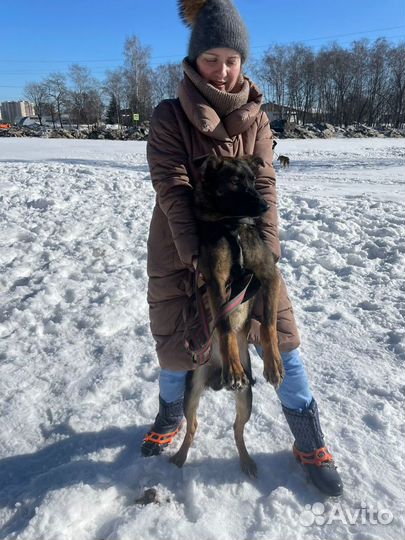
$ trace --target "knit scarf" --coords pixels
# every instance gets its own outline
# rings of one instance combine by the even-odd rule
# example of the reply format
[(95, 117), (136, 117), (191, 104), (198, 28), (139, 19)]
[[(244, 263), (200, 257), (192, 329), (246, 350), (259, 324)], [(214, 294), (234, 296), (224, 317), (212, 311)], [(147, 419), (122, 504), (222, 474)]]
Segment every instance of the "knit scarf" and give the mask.
[(185, 58), (182, 65), (184, 72), (198, 90), (213, 108), (217, 113), (220, 118), (223, 118), (235, 110), (237, 110), (248, 102), (250, 88), (249, 81), (241, 75), (239, 83), (240, 88), (239, 92), (231, 93), (219, 90), (202, 78), (199, 74), (190, 64)]

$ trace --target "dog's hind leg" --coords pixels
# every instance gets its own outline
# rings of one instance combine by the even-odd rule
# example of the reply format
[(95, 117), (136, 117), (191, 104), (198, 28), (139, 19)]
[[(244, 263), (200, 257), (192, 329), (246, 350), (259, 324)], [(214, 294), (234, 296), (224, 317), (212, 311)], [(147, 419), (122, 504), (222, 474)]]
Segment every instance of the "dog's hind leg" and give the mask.
[(257, 468), (256, 464), (250, 456), (247, 450), (244, 439), (244, 428), (250, 417), (252, 406), (252, 389), (250, 385), (242, 390), (234, 393), (236, 404), (236, 416), (233, 428), (234, 428), (234, 435), (236, 444), (240, 459), (240, 465), (243, 472), (251, 478), (257, 478)]
[(204, 366), (194, 372), (192, 376), (190, 386), (186, 389), (184, 409), (187, 425), (186, 433), (182, 444), (177, 453), (170, 458), (170, 462), (173, 463), (179, 467), (182, 467), (187, 458), (188, 452), (192, 443), (198, 426), (197, 417), (197, 411), (201, 395), (203, 392), (204, 388), (202, 372), (205, 371)]
[(246, 424), (250, 418), (252, 407), (252, 384), (254, 384), (252, 377), (251, 364), (248, 350), (247, 339), (247, 326), (246, 330), (238, 334), (238, 340), (240, 351), (241, 361), (251, 384), (240, 391), (234, 393), (236, 408), (236, 416), (234, 424), (234, 435), (236, 444), (240, 459), (240, 465), (243, 472), (252, 478), (257, 478), (257, 467), (247, 450), (244, 439), (244, 429)]

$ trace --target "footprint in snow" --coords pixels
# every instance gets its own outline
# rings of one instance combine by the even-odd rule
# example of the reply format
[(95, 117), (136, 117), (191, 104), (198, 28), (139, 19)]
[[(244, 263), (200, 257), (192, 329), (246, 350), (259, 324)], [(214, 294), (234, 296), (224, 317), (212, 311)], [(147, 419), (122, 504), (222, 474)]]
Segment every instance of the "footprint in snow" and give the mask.
[(72, 303), (74, 302), (76, 297), (75, 292), (73, 289), (70, 288), (65, 290), (64, 296), (66, 303)]
[(328, 318), (330, 320), (341, 320), (343, 317), (342, 313), (337, 312), (329, 315)]
[(371, 414), (367, 414), (362, 417), (363, 422), (372, 430), (375, 431), (386, 431), (387, 429), (387, 424), (380, 418), (376, 415)]
[(381, 307), (380, 305), (374, 302), (366, 301), (364, 301), (360, 303), (356, 306), (366, 311), (376, 311), (380, 309)]
[(27, 202), (27, 206), (28, 208), (32, 208), (44, 211), (54, 204), (53, 200), (43, 199), (39, 198), (41, 199), (32, 200)]
[(312, 313), (322, 312), (326, 310), (325, 309), (324, 306), (320, 305), (308, 305), (310, 306), (306, 306), (302, 309), (307, 312)]

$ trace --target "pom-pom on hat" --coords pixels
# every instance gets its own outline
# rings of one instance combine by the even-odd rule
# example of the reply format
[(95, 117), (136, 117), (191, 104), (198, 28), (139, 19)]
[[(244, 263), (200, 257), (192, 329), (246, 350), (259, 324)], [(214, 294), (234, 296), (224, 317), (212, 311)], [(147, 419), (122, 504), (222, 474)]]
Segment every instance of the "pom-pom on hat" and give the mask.
[(236, 50), (241, 56), (242, 63), (244, 63), (248, 55), (248, 36), (246, 27), (237, 10), (234, 6), (231, 0), (178, 0), (180, 15), (186, 25), (192, 28), (188, 51), (188, 60), (193, 63), (200, 54), (210, 49), (221, 47), (230, 48)]

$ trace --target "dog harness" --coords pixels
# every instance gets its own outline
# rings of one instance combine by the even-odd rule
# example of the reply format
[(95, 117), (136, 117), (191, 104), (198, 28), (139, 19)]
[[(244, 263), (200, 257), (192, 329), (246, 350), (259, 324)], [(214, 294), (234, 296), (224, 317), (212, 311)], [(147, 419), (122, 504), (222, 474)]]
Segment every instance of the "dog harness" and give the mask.
[[(212, 337), (218, 323), (233, 312), (238, 306), (252, 298), (260, 288), (260, 281), (250, 272), (241, 272), (241, 277), (232, 281), (228, 294), (228, 299), (221, 308), (213, 322), (209, 306), (204, 303), (204, 296), (207, 286), (198, 287), (198, 269), (194, 274), (194, 293), (183, 310), (183, 318), (185, 327), (184, 338), (185, 349), (190, 353), (195, 364), (202, 365), (208, 362), (211, 357)], [(243, 256), (238, 232), (235, 227), (240, 224), (255, 225), (254, 218), (239, 217), (223, 218), (221, 222), (225, 227), (225, 232), (233, 254), (233, 260), (237, 261), (242, 269), (243, 261)], [(212, 325), (210, 330), (210, 322)]]

